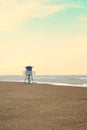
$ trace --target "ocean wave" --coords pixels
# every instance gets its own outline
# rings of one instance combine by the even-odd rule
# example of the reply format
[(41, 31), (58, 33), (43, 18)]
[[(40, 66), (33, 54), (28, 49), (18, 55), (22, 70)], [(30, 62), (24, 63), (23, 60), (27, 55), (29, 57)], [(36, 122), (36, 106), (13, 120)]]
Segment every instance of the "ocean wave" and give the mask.
[(46, 84), (58, 86), (66, 86), (79, 87), (87, 87), (87, 84), (70, 84), (62, 83), (58, 83), (46, 82), (41, 82), (37, 81), (33, 83), (42, 84)]

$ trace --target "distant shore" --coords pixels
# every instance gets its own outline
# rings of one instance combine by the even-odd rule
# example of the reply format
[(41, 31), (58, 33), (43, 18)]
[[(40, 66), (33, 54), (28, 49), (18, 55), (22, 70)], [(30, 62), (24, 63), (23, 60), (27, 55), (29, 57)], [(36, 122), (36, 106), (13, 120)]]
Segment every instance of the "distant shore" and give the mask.
[(87, 130), (87, 88), (79, 87), (59, 86), (50, 85), (42, 84), (27, 84), (15, 82), (0, 82), (0, 130)]

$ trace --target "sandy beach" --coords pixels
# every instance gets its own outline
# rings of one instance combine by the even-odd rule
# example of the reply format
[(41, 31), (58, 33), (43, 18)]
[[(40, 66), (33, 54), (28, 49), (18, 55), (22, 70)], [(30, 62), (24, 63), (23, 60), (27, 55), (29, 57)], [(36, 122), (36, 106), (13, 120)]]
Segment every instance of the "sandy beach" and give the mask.
[(7, 82), (0, 82), (0, 130), (87, 130), (87, 88), (76, 87), (72, 87), (56, 86), (51, 85), (31, 84), (17, 83)]

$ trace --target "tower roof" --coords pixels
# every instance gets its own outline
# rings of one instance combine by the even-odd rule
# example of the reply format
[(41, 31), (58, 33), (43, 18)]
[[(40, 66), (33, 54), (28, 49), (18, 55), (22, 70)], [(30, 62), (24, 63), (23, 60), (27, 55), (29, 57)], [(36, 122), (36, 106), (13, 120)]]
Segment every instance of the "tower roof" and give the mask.
[(31, 66), (27, 66), (24, 68), (34, 68)]

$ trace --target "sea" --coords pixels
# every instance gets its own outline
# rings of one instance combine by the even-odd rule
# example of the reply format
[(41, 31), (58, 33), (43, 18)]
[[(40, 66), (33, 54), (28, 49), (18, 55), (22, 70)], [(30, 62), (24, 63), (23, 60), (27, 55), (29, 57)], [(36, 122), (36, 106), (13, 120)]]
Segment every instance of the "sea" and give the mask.
[[(32, 83), (43, 84), (50, 84), (54, 85), (69, 86), (74, 86), (83, 87), (87, 87), (87, 75), (42, 75), (40, 76), (34, 76), (32, 82), (31, 80)], [(3, 75), (5, 76), (0, 76), (0, 81), (3, 81), (10, 82), (8, 81), (13, 82), (24, 82), (25, 80), (25, 76), (19, 75), (5, 75), (7, 76)]]

